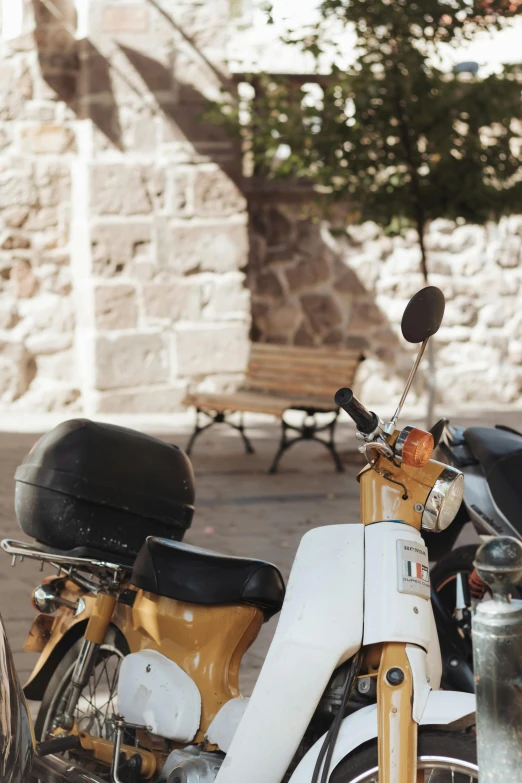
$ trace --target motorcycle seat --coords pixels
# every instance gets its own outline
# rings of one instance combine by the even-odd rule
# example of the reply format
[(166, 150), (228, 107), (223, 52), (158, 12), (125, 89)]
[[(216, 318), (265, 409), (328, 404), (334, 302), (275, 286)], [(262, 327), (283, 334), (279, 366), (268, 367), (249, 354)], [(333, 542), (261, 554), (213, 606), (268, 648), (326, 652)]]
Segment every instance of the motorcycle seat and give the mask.
[(502, 429), (482, 427), (471, 427), (466, 430), (464, 434), (466, 441), (471, 452), (482, 468), (488, 482), (491, 493), (496, 504), (505, 517), (522, 532), (522, 436), (516, 432)]
[(261, 608), (267, 619), (281, 610), (285, 593), (284, 581), (278, 569), (272, 564), (265, 561), (225, 555), (183, 543), (151, 536), (147, 538), (135, 560), (131, 582), (137, 587), (152, 593), (185, 602), (204, 605), (247, 604)]

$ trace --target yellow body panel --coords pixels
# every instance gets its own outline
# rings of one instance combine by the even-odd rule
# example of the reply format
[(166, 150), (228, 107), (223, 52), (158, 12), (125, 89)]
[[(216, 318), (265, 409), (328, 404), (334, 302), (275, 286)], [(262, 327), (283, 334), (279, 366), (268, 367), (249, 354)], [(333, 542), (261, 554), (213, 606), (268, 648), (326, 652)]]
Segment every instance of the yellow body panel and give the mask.
[(118, 604), (112, 620), (124, 634), (132, 653), (146, 648), (156, 650), (178, 664), (194, 681), (198, 687), (202, 698), (202, 709), (200, 729), (194, 741), (202, 741), (209, 724), (226, 701), (240, 696), (238, 678), (241, 659), (257, 636), (263, 622), (263, 614), (260, 609), (247, 605), (205, 606), (186, 603), (138, 590), (133, 607)]
[(368, 465), (361, 471), (358, 477), (360, 484), (361, 521), (366, 524), (382, 521), (399, 519), (419, 530), (421, 526), (422, 511), (418, 512), (413, 508), (417, 504), (424, 505), (439, 475), (447, 466), (431, 459), (425, 466), (418, 468), (398, 466), (381, 456), (376, 461), (375, 469)]

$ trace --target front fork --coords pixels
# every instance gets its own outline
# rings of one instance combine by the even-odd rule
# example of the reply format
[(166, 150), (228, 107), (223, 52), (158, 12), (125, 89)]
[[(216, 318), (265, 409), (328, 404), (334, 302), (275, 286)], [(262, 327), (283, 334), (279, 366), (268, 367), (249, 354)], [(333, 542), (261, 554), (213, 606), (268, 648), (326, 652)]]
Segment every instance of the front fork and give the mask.
[(379, 783), (420, 783), (424, 780), (423, 773), (417, 773), (417, 725), (413, 718), (413, 676), (406, 652), (405, 643), (384, 643), (378, 674), (377, 686)]
[(74, 714), (82, 691), (88, 682), (97, 660), (100, 647), (104, 640), (109, 627), (117, 600), (115, 596), (99, 592), (97, 596), (92, 613), (87, 625), (82, 646), (71, 679), (72, 686), (64, 713), (59, 718), (59, 727), (68, 731), (74, 727)]

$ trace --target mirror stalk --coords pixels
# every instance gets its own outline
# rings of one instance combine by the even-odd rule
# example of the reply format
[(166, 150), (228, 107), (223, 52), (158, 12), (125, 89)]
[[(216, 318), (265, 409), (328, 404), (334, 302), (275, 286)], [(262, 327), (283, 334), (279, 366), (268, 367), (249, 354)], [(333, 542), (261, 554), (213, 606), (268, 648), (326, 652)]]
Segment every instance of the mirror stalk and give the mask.
[(418, 354), (414, 364), (411, 370), (403, 393), (397, 408), (390, 422), (385, 425), (384, 429), (385, 433), (389, 435), (393, 433), (397, 421), (410, 389), (417, 370), (426, 348), (429, 338), (428, 336), (422, 343)]

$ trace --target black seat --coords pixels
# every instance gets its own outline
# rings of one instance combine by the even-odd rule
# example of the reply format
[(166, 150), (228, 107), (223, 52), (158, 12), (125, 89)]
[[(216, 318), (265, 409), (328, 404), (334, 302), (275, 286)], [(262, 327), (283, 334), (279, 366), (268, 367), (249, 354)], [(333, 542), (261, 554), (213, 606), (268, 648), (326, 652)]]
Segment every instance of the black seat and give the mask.
[(133, 568), (132, 583), (139, 588), (163, 596), (186, 602), (207, 605), (232, 604), (248, 604), (261, 608), (267, 619), (280, 610), (284, 599), (285, 585), (279, 570), (273, 565), (265, 561), (229, 556), (163, 538), (149, 537), (138, 554)]
[(464, 435), (470, 450), (483, 469), (495, 503), (504, 515), (517, 529), (522, 531), (522, 436), (514, 431), (500, 428), (473, 427), (466, 430)]

